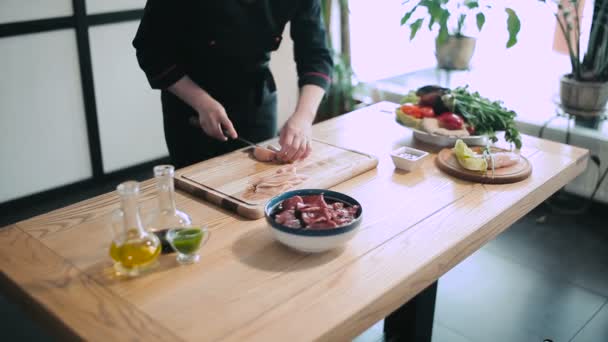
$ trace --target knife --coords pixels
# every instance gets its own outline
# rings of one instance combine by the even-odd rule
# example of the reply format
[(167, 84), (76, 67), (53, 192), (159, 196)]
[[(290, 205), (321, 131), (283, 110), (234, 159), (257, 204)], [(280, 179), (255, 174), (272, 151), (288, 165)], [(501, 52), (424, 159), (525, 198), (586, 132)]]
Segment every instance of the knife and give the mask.
[[(243, 143), (252, 147), (254, 147), (258, 146), (258, 145), (254, 143), (239, 136), (234, 140), (237, 140)], [(188, 121), (190, 125), (196, 127), (200, 127), (199, 121), (197, 117), (193, 116), (191, 116)], [(223, 134), (227, 137), (229, 137), (227, 130), (223, 130)]]
[[(258, 145), (250, 141), (240, 137), (239, 135), (236, 139), (237, 140), (253, 147), (257, 147)], [(227, 132), (224, 131), (224, 133), (227, 137), (228, 136)]]

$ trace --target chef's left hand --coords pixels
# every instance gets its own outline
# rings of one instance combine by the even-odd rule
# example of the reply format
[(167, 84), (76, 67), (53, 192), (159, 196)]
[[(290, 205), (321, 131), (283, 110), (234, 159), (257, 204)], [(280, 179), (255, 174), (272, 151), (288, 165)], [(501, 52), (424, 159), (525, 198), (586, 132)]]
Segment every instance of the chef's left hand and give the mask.
[(310, 115), (296, 111), (287, 121), (280, 131), (280, 137), (279, 142), (281, 146), (281, 149), (278, 153), (278, 158), (284, 162), (291, 162), (308, 157), (312, 151), (311, 148), (312, 123), (311, 118), (314, 118), (314, 115)]

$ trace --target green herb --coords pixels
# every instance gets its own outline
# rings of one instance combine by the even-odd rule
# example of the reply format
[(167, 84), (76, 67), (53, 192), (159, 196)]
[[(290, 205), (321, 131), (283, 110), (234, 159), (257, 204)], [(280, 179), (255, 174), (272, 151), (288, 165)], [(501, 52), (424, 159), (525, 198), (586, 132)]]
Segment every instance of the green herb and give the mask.
[(497, 142), (496, 131), (505, 131), (505, 140), (514, 144), (518, 150), (522, 145), (521, 137), (514, 120), (517, 114), (514, 111), (506, 109), (501, 101), (492, 101), (483, 97), (477, 92), (470, 92), (467, 85), (464, 87), (458, 87), (451, 91), (451, 98), (442, 98), (443, 101), (452, 104), (455, 113), (463, 115), (467, 122), (474, 127), (477, 134), (487, 135), (492, 142)]

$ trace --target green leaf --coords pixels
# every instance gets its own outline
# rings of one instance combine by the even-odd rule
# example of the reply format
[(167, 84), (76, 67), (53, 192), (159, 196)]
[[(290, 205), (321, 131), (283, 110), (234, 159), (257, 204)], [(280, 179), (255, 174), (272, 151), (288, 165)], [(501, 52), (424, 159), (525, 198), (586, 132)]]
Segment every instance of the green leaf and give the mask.
[(486, 19), (485, 20), (485, 16), (483, 13), (479, 12), (476, 16), (476, 22), (478, 30), (481, 31)]
[(505, 8), (508, 16), (507, 21), (507, 26), (509, 37), (506, 47), (509, 48), (513, 46), (517, 43), (517, 35), (521, 28), (521, 23), (517, 15), (514, 10), (510, 8)]
[(442, 44), (448, 40), (449, 34), (447, 23), (450, 16), (450, 12), (448, 10), (442, 9), (442, 12), (438, 22), (440, 27), (439, 32), (437, 39), (437, 43)]
[(429, 21), (428, 28), (430, 30), (432, 30), (432, 27), (435, 23), (435, 17), (433, 17), (431, 16)]
[(410, 40), (412, 40), (413, 39), (420, 28), (423, 22), (423, 19), (417, 19), (415, 22), (410, 25), (411, 32), (410, 35)]
[(462, 36), (462, 31), (464, 27), (464, 23), (466, 18), (466, 14), (462, 13), (464, 14), (460, 14), (457, 21), (457, 25), (456, 32), (455, 31), (456, 36)]
[(401, 25), (405, 25), (410, 18), (413, 14), (417, 8), (417, 6), (416, 6), (411, 10), (409, 11), (402, 17), (401, 21)]
[(442, 26), (439, 31), (438, 37), (437, 38), (437, 42), (438, 44), (442, 44), (446, 42), (449, 36), (449, 34), (447, 28), (447, 27)]
[(477, 0), (465, 0), (465, 6), (470, 9), (474, 9), (479, 7), (479, 4)]
[(427, 4), (427, 8), (430, 16), (429, 24), (428, 26), (429, 30), (432, 30), (432, 26), (437, 22), (439, 22), (441, 17), (442, 17), (443, 10), (438, 3), (430, 2)]

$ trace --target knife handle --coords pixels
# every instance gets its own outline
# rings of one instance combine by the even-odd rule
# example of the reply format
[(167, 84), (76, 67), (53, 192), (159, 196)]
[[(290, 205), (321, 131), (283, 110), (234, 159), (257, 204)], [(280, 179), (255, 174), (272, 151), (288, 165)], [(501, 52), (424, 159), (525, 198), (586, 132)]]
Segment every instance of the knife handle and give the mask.
[[(199, 128), (203, 129), (200, 127), (200, 123), (198, 117), (194, 116), (190, 116), (188, 119), (188, 124), (193, 127)], [(227, 130), (223, 129), (222, 132), (226, 137), (230, 138), (230, 137)]]
[[(188, 119), (188, 124), (194, 127), (200, 128), (200, 123), (198, 117), (194, 116), (190, 116)], [(244, 139), (238, 137), (232, 140), (238, 140), (244, 143), (253, 147), (257, 146), (254, 143)], [(222, 132), (228, 139), (231, 139), (229, 133), (226, 129), (223, 129)]]

